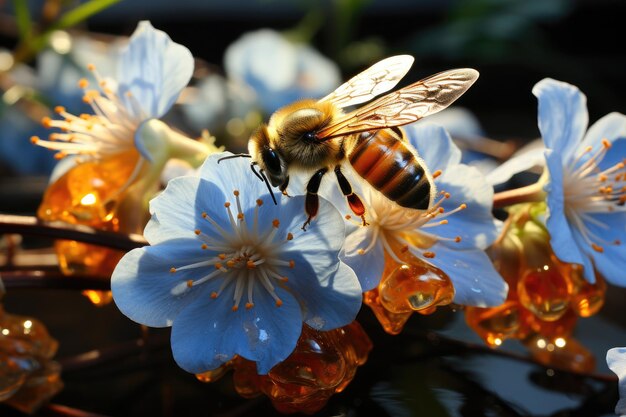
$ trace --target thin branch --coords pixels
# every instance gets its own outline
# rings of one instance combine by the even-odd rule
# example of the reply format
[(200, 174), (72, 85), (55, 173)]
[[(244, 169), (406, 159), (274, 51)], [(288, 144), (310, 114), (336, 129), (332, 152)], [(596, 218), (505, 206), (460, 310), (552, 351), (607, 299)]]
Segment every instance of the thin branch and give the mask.
[(6, 289), (20, 289), (31, 288), (86, 290), (101, 290), (106, 291), (110, 290), (110, 277), (103, 277), (79, 275), (65, 276), (60, 271), (40, 269), (30, 269), (28, 270), (20, 270), (0, 271), (0, 275), (5, 285)]
[(126, 251), (147, 245), (147, 243), (143, 237), (135, 234), (127, 235), (119, 233), (98, 230), (87, 226), (79, 225), (72, 225), (58, 221), (52, 222), (43, 222), (32, 216), (0, 215), (0, 234), (7, 233), (14, 233), (47, 237), (55, 239), (60, 239), (73, 240), (85, 243), (93, 244), (119, 250)]
[(79, 409), (63, 405), (51, 403), (43, 406), (47, 416), (72, 417), (108, 417), (108, 416)]

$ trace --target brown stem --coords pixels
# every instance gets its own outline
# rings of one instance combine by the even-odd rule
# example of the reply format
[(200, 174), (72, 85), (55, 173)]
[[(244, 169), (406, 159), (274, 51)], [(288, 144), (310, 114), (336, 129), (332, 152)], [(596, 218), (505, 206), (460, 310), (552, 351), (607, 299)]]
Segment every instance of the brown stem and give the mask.
[(44, 406), (44, 410), (48, 416), (70, 417), (108, 417), (108, 416), (79, 409), (63, 405), (51, 403)]
[(27, 270), (19, 270), (1, 271), (0, 274), (6, 288), (11, 289), (39, 288), (52, 289), (93, 290), (110, 290), (110, 281), (109, 277), (102, 277), (78, 275), (68, 276), (63, 275), (60, 271), (40, 269), (31, 269)]
[(98, 230), (87, 226), (79, 225), (72, 225), (58, 221), (52, 222), (43, 222), (32, 216), (0, 215), (0, 234), (7, 233), (14, 233), (47, 237), (57, 239), (75, 240), (80, 242), (94, 244), (118, 250), (126, 251), (147, 245), (147, 243), (142, 236), (133, 234), (129, 235), (118, 233)]
[(503, 191), (495, 194), (494, 199), (493, 208), (501, 208), (520, 203), (527, 202), (539, 202), (544, 200), (543, 192), (538, 182), (524, 187)]

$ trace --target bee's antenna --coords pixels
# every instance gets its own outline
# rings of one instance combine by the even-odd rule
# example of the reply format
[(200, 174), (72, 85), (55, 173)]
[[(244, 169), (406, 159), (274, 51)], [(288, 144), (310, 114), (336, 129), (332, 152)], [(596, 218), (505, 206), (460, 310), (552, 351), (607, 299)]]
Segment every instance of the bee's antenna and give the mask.
[(273, 192), (269, 182), (262, 169), (260, 171), (260, 175), (262, 176), (265, 183), (271, 196), (273, 201), (275, 205), (277, 205), (277, 201), (276, 200)]
[(264, 178), (259, 174), (255, 168), (255, 167), (257, 164), (257, 162), (252, 162), (250, 165), (250, 167), (253, 172), (257, 177), (260, 181), (264, 181)]
[(251, 158), (252, 157), (250, 154), (240, 153), (241, 154), (237, 154), (224, 157), (220, 158), (217, 162), (218, 164), (223, 160), (231, 159), (236, 158), (243, 157), (247, 158)]

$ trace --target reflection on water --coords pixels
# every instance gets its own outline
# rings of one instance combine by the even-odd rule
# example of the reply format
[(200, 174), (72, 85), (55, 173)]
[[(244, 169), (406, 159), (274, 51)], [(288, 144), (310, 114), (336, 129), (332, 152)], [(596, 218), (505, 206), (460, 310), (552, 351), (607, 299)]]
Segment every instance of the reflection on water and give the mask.
[[(376, 347), (371, 353), (368, 362), (359, 368), (353, 381), (344, 391), (332, 397), (326, 407), (316, 414), (320, 416), (530, 416), (612, 416), (618, 398), (617, 387), (604, 361), (607, 348), (626, 343), (622, 317), (614, 315), (614, 310), (624, 296), (624, 289), (613, 289), (609, 294), (605, 310), (597, 316), (579, 321), (574, 335), (596, 356), (598, 378), (582, 377), (492, 353), (466, 325), (462, 313), (444, 307), (431, 316), (416, 315), (409, 320), (402, 334), (395, 336), (385, 334), (369, 310), (362, 311), (359, 320)], [(140, 352), (131, 350), (94, 366), (85, 367), (66, 360), (73, 355), (99, 347), (107, 347), (141, 337), (140, 329), (124, 317), (111, 305), (96, 309), (77, 292), (65, 291), (13, 290), (6, 296), (6, 308), (16, 314), (27, 313), (41, 318), (55, 338), (62, 340), (57, 357), (65, 366), (63, 377), (66, 387), (53, 402), (112, 416), (128, 415), (183, 416), (240, 416), (279, 415), (265, 396), (245, 401), (235, 393), (230, 374), (213, 384), (202, 383), (178, 368), (171, 357), (168, 331), (150, 330), (149, 346)], [(516, 341), (505, 341), (499, 349), (518, 355), (526, 355), (524, 347)], [(0, 406), (0, 416), (18, 416), (16, 412)], [(464, 342), (450, 342), (448, 338)]]

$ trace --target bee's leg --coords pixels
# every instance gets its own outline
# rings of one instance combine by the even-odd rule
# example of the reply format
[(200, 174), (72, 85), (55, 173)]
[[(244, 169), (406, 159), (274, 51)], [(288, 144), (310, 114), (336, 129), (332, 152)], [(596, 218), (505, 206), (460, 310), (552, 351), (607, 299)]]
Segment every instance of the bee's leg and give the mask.
[(285, 180), (279, 187), (279, 189), (282, 193), (284, 195), (288, 197), (290, 197), (287, 192), (286, 190), (288, 186), (289, 182), (289, 176), (287, 176)]
[(303, 224), (302, 229), (306, 231), (306, 226), (311, 223), (312, 218), (316, 216), (319, 208), (319, 199), (317, 193), (321, 184), (321, 180), (328, 170), (328, 168), (322, 168), (315, 172), (309, 181), (307, 185), (307, 191), (305, 201), (305, 211), (308, 217), (305, 223)]
[(365, 208), (360, 198), (353, 191), (351, 185), (347, 179), (341, 171), (340, 165), (337, 165), (334, 170), (340, 187), (342, 192), (347, 199), (349, 205), (354, 214), (362, 218), (363, 226), (367, 226), (368, 224), (365, 219)]

